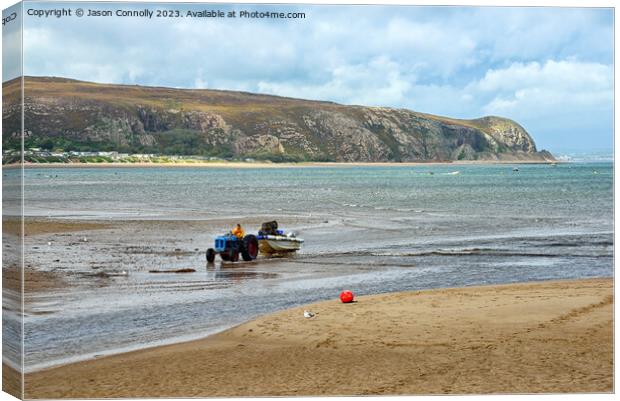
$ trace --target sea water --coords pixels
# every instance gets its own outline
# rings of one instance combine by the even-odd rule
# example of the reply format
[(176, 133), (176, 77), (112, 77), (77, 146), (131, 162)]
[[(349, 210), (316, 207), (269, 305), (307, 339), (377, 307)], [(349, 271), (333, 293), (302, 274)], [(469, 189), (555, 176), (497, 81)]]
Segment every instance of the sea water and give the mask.
[[(29, 216), (65, 219), (90, 219), (121, 223), (134, 220), (159, 221), (224, 220), (233, 223), (253, 216), (297, 222), (291, 225), (306, 242), (296, 257), (258, 260), (247, 264), (206, 266), (203, 253), (218, 232), (191, 232), (171, 240), (165, 231), (112, 239), (104, 232), (89, 232), (89, 249), (73, 255), (73, 264), (55, 264), (73, 246), (30, 249), (33, 267), (76, 275), (96, 264), (127, 273), (124, 277), (82, 279), (81, 284), (42, 294), (31, 294), (24, 322), (26, 371), (30, 371), (57, 364), (147, 346), (201, 337), (263, 314), (315, 301), (334, 299), (345, 288), (359, 296), (394, 291), (546, 280), (613, 276), (613, 163), (570, 163), (553, 165), (503, 165), (363, 166), (287, 168), (50, 168), (25, 170), (25, 213)], [(144, 258), (122, 253), (131, 247), (151, 246), (161, 235), (161, 243), (201, 250), (175, 259), (154, 253)], [(148, 272), (155, 263), (159, 269), (193, 267), (197, 273), (182, 275), (157, 275)], [(35, 237), (26, 240), (26, 252), (37, 243)]]

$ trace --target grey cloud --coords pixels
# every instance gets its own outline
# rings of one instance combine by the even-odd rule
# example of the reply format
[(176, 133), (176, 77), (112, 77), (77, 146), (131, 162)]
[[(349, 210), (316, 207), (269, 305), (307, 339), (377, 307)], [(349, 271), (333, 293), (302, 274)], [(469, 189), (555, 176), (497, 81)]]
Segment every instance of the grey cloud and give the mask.
[[(481, 8), (294, 6), (289, 9), (308, 13), (306, 20), (198, 20), (186, 18), (175, 21), (130, 19), (46, 20), (28, 18), (26, 22), (26, 74), (63, 76), (90, 81), (182, 87), (201, 87), (252, 91), (349, 103), (405, 107), (427, 112), (471, 119), (493, 111), (502, 111), (509, 117), (524, 119), (529, 125), (525, 127), (536, 134), (542, 127), (560, 126), (576, 144), (580, 141), (578, 131), (571, 128), (562, 112), (566, 104), (535, 104), (536, 100), (556, 98), (563, 77), (538, 81), (538, 88), (547, 93), (547, 97), (532, 92), (530, 85), (517, 79), (519, 71), (509, 68), (520, 63), (572, 63), (578, 73), (593, 71), (583, 67), (587, 64), (601, 66), (604, 81), (613, 57), (613, 23), (611, 10), (599, 9), (534, 8)], [(597, 117), (598, 136), (603, 143), (611, 136), (611, 123), (600, 124), (600, 102), (582, 102), (583, 113)], [(484, 80), (492, 71), (502, 71), (502, 80), (519, 82), (520, 87), (498, 87), (485, 92)], [(591, 87), (574, 88), (573, 97), (592, 98)], [(126, 4), (125, 8), (144, 8), (144, 4)], [(259, 9), (269, 7), (241, 5), (225, 9), (249, 7)], [(517, 93), (526, 93), (527, 99), (516, 99)], [(541, 142), (554, 136), (547, 130)], [(268, 6), (272, 9), (286, 10), (287, 6)], [(603, 95), (611, 93), (612, 89), (603, 87)], [(183, 6), (204, 9), (205, 5)]]

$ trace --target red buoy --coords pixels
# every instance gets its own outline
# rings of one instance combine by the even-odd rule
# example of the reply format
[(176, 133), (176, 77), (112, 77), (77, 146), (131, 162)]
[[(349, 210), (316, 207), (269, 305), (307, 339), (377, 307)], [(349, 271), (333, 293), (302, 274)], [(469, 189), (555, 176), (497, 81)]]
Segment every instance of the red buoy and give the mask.
[(344, 303), (349, 303), (353, 302), (354, 298), (354, 294), (351, 291), (347, 290), (342, 292), (341, 291), (340, 298), (341, 302)]

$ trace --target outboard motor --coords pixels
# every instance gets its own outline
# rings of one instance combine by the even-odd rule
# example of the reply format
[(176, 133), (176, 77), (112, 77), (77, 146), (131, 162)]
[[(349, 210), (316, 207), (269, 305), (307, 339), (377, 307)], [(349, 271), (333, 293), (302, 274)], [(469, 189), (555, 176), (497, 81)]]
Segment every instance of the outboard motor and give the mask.
[(272, 221), (270, 222), (266, 222), (261, 224), (261, 230), (259, 230), (259, 235), (278, 235), (278, 225), (277, 221)]

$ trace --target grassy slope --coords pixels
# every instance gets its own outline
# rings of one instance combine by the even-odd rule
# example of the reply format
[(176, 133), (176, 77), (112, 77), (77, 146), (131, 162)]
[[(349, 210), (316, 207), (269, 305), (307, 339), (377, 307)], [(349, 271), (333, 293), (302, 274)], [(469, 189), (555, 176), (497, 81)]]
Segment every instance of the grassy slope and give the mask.
[[(266, 114), (275, 118), (294, 115), (299, 115), (299, 111), (305, 109), (326, 109), (353, 112), (350, 106), (329, 102), (307, 100), (243, 92), (203, 89), (182, 89), (159, 87), (148, 87), (133, 85), (102, 84), (50, 77), (25, 77), (25, 97), (44, 99), (65, 98), (76, 98), (114, 104), (118, 107), (132, 107), (136, 105), (148, 106), (156, 108), (207, 111), (220, 114), (228, 121), (239, 126), (244, 126), (244, 116), (251, 114)], [(464, 120), (416, 112), (421, 117), (452, 125), (458, 125), (478, 129), (486, 133), (490, 133), (488, 124), (482, 119)], [(5, 102), (17, 101), (19, 97), (20, 80), (16, 79), (3, 84)]]

